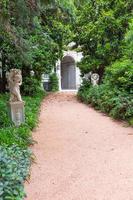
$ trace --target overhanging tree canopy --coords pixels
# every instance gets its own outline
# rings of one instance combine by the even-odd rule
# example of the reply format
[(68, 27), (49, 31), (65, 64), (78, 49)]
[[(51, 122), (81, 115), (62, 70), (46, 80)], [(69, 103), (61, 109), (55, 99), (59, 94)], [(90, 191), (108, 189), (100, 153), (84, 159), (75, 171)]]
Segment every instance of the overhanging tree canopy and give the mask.
[(132, 16), (133, 6), (133, 1), (129, 0), (123, 0), (119, 1), (115, 0), (96, 0), (98, 1), (92, 0), (88, 0), (86, 4), (79, 8), (77, 20), (75, 27), (75, 32), (76, 34), (75, 39), (77, 46), (79, 45), (84, 54), (84, 58), (79, 66), (82, 72), (82, 73), (86, 73), (91, 70), (100, 73), (101, 77), (103, 75), (105, 67), (109, 65), (114, 61), (122, 56), (122, 46), (123, 40), (129, 21)]

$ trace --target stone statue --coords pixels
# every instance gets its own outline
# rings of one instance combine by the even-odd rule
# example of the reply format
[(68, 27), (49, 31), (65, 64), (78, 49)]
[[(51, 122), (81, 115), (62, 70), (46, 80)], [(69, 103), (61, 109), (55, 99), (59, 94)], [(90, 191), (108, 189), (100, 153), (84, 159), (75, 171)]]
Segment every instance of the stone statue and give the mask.
[(99, 75), (97, 73), (93, 73), (91, 76), (91, 82), (93, 86), (94, 86), (98, 85), (99, 79)]
[(86, 80), (90, 80), (92, 73), (93, 72), (90, 72), (86, 74), (85, 73), (84, 78)]
[(25, 104), (22, 100), (20, 92), (20, 85), (22, 85), (22, 79), (21, 70), (17, 69), (11, 69), (10, 72), (7, 72), (6, 75), (8, 86), (8, 88), (10, 92), (10, 99), (8, 105), (10, 118), (13, 123), (18, 127), (19, 126), (23, 123), (25, 122), (24, 105)]
[(18, 102), (16, 101), (22, 102), (22, 100), (20, 92), (20, 85), (22, 85), (22, 79), (21, 70), (17, 69), (11, 69), (9, 73), (8, 72), (7, 77), (8, 87), (10, 91), (10, 102)]

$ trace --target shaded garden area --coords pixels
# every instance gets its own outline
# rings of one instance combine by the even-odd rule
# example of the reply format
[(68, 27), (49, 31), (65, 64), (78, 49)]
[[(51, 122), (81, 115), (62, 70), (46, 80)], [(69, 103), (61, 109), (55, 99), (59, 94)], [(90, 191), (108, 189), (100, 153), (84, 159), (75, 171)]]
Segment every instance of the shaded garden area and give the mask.
[(33, 139), (32, 138), (31, 132), (36, 125), (37, 125), (38, 119), (38, 114), (41, 100), (44, 98), (44, 93), (41, 93), (36, 95), (36, 97), (23, 97), (26, 102), (25, 110), (26, 114), (26, 120), (25, 124), (17, 128), (11, 122), (8, 115), (6, 102), (8, 101), (9, 96), (7, 95), (0, 95), (0, 150), (0, 195), (1, 199), (22, 199), (25, 195), (23, 185), (24, 181), (25, 181), (29, 174), (29, 169), (32, 162), (32, 158), (33, 156), (31, 152), (28, 148), (29, 145), (33, 145), (34, 143)]
[[(41, 77), (42, 73), (50, 74), (51, 86), (51, 90), (54, 91), (58, 90), (58, 81), (56, 75), (51, 73), (54, 69), (56, 61), (62, 56), (64, 45), (71, 40), (70, 35), (71, 31), (69, 27), (69, 24), (73, 17), (72, 15), (73, 11), (70, 5), (60, 1), (27, 1), (15, 0), (11, 1), (5, 0), (0, 1), (0, 21), (1, 25), (0, 30), (0, 105), (0, 199), (4, 200), (8, 199), (17, 200), (23, 199), (25, 195), (23, 186), (24, 182), (29, 174), (29, 170), (32, 160), (32, 155), (28, 147), (34, 143), (31, 132), (37, 124), (40, 104), (45, 95), (45, 91), (41, 87)], [(21, 89), (25, 103), (25, 115), (26, 120), (24, 124), (17, 128), (14, 125), (9, 119), (7, 105), (9, 99), (7, 79), (6, 78), (7, 74), (12, 68), (16, 68), (22, 70), (23, 83)]]
[[(37, 124), (40, 104), (46, 93), (41, 87), (41, 78), (42, 74), (49, 74), (51, 83), (50, 87), (53, 92), (58, 91), (58, 80), (55, 68), (57, 61), (63, 57), (63, 51), (68, 50), (68, 43), (74, 42), (73, 49), (84, 54), (81, 62), (77, 64), (81, 72), (83, 82), (78, 92), (79, 99), (86, 103), (91, 105), (114, 118), (128, 121), (129, 125), (133, 125), (133, 32), (133, 0), (105, 0), (81, 0), (83, 1), (73, 0), (1, 0), (0, 5), (0, 98), (0, 200), (20, 200), (24, 198), (23, 184), (29, 173), (29, 169), (32, 159), (32, 155), (28, 147), (34, 143), (31, 132)], [(15, 68), (22, 70), (23, 83), (21, 89), (25, 106), (26, 122), (17, 129), (9, 119), (8, 114), (7, 103), (9, 100), (9, 89), (7, 84), (6, 73)], [(84, 77), (88, 72), (97, 73), (101, 76), (97, 86), (92, 86), (90, 80), (85, 80)]]
[(114, 118), (119, 119), (126, 120), (133, 125), (133, 58), (132, 54), (133, 48), (133, 18), (132, 13), (133, 9), (133, 5), (132, 1), (97, 1), (95, 2), (91, 1), (90, 3), (83, 7), (82, 12), (79, 12), (76, 29), (77, 31), (76, 37), (76, 41), (81, 45), (81, 48), (84, 54), (84, 58), (83, 59), (79, 66), (83, 75), (90, 71), (98, 73), (100, 76), (99, 86), (93, 87), (89, 80), (84, 80), (82, 85), (78, 93), (79, 98), (86, 103), (90, 104), (96, 108), (108, 114)]

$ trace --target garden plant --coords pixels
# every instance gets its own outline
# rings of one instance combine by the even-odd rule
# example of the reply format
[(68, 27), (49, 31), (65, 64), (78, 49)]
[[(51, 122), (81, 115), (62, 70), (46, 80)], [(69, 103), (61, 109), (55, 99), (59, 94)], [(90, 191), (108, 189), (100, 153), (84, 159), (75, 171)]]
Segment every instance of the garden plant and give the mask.
[[(90, 105), (116, 119), (126, 120), (131, 125), (133, 125), (133, 0), (81, 0), (11, 0), (1, 0), (0, 3), (0, 92), (0, 200), (21, 200), (25, 198), (24, 183), (29, 175), (30, 166), (33, 160), (32, 152), (28, 148), (36, 142), (32, 138), (32, 130), (37, 126), (39, 110), (42, 101), (47, 93), (40, 87), (41, 83), (41, 75), (46, 74), (50, 75), (50, 87), (52, 92), (58, 91), (58, 79), (56, 73), (51, 73), (55, 70), (56, 62), (63, 57), (63, 51), (67, 50), (69, 42), (74, 42), (74, 49), (83, 53), (83, 60), (77, 65), (80, 69), (82, 77), (88, 72), (98, 73), (100, 77), (99, 84), (93, 87), (90, 80), (84, 80), (78, 92), (78, 98), (85, 103)], [(26, 122), (17, 128), (9, 119), (8, 114), (7, 103), (9, 100), (9, 92), (7, 87), (6, 72), (13, 68), (22, 70), (23, 82), (21, 89), (25, 106)], [(34, 71), (34, 75), (30, 74)]]

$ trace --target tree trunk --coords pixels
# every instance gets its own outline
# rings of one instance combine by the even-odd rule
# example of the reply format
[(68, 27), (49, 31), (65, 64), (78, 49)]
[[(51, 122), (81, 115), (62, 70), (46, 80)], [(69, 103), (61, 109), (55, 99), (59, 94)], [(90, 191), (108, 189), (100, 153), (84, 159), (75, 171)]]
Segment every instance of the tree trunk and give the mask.
[(1, 57), (2, 67), (1, 65), (2, 73), (2, 77), (0, 79), (0, 92), (4, 93), (6, 90), (6, 82), (7, 84), (6, 77), (5, 64), (5, 58), (3, 53), (2, 52)]

